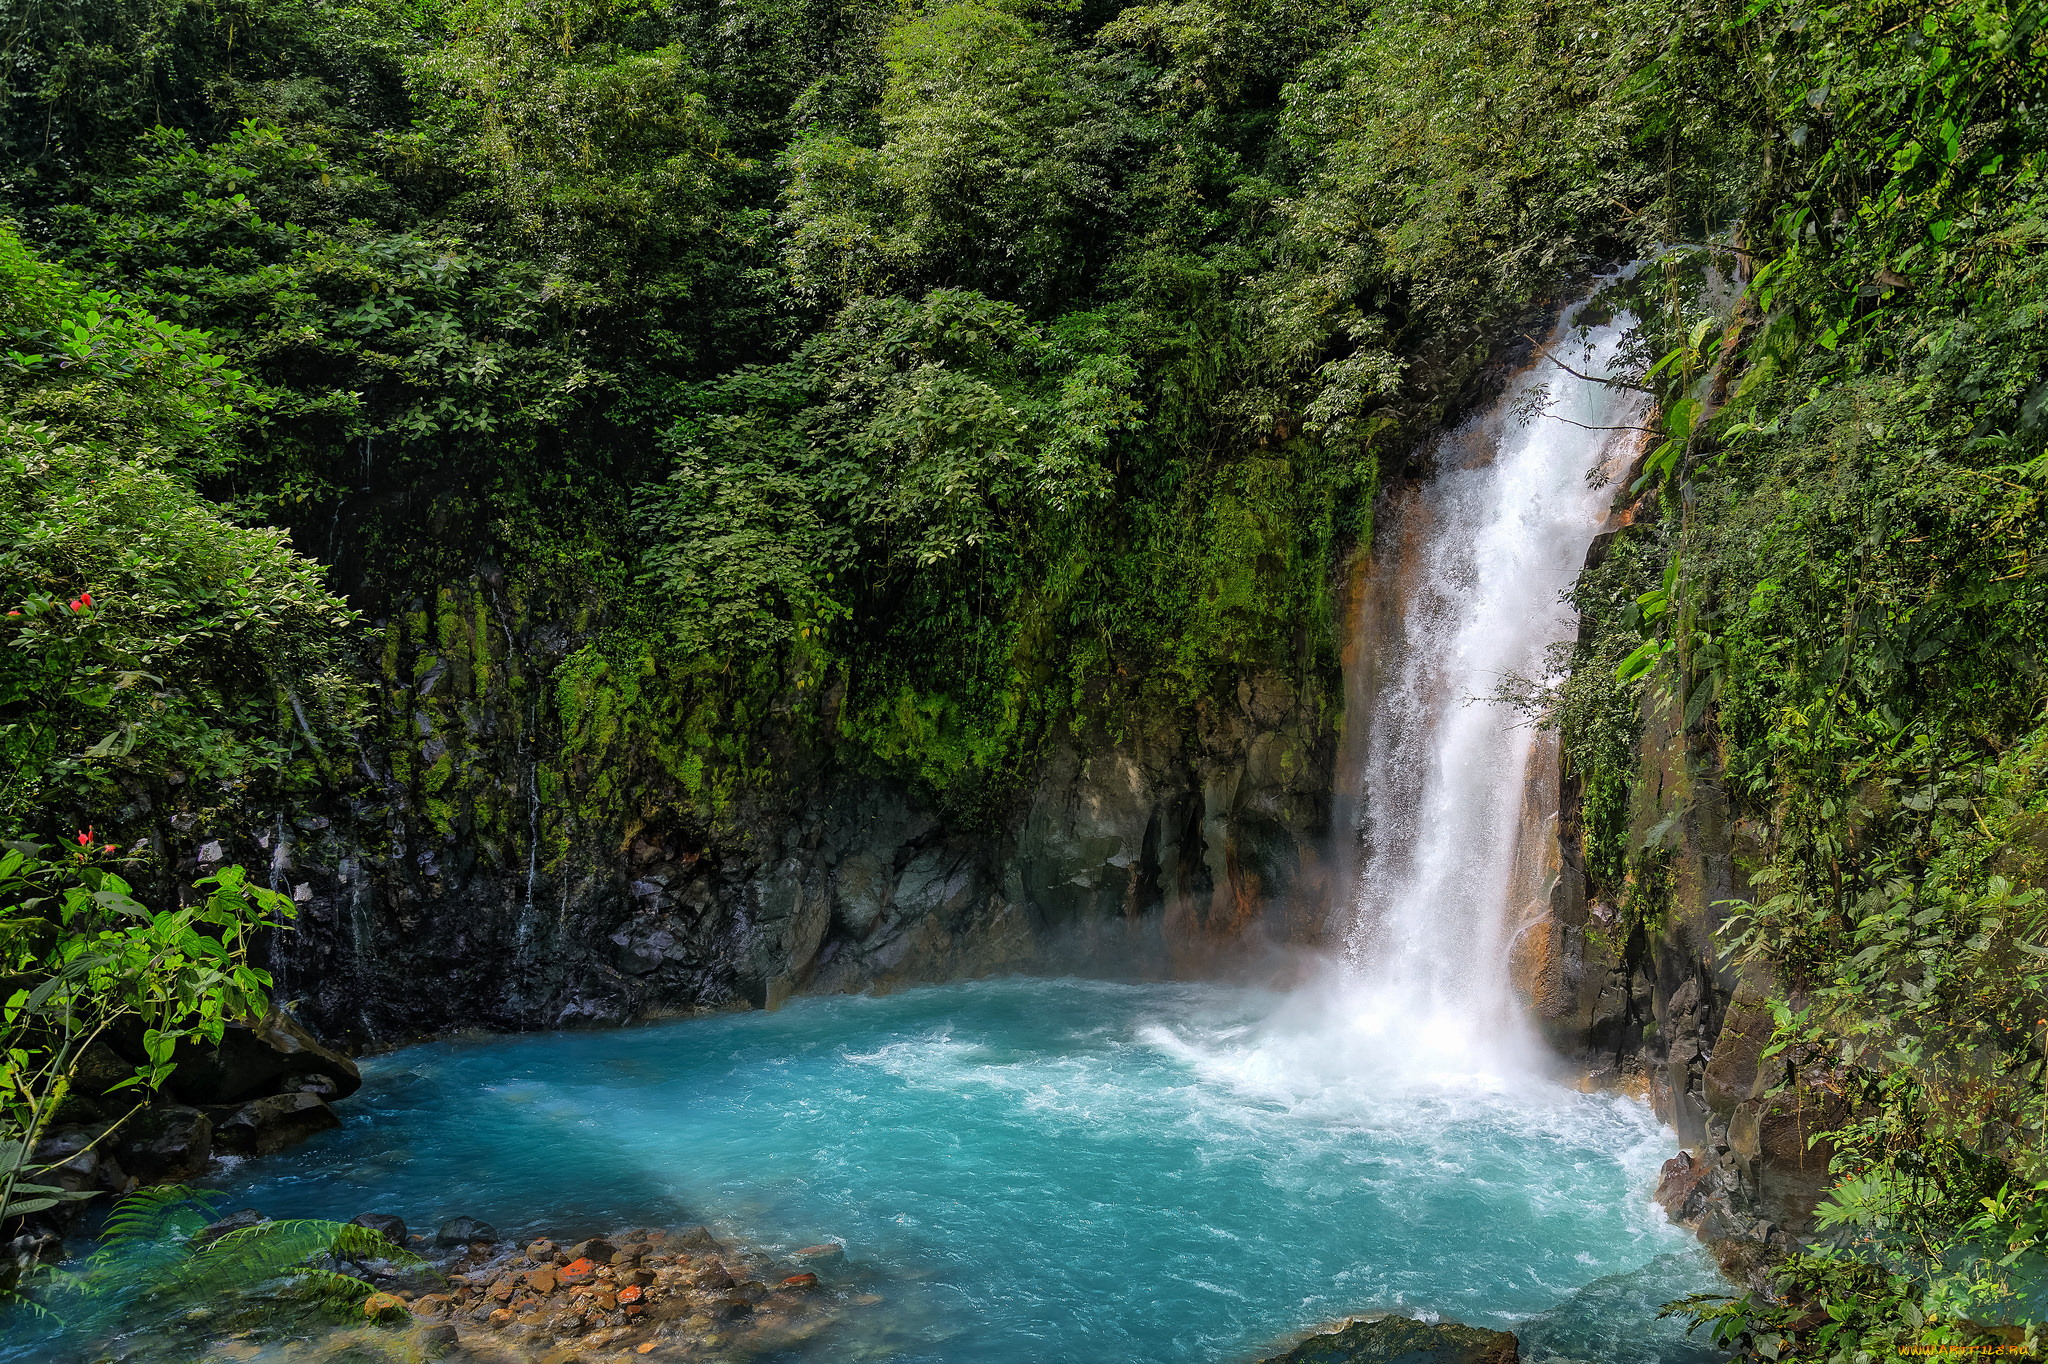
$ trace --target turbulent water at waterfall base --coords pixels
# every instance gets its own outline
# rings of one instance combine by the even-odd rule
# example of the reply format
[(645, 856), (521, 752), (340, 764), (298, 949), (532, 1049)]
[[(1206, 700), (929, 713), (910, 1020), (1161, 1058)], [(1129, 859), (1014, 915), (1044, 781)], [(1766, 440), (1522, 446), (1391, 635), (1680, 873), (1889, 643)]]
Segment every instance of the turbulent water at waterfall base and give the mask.
[(717, 1231), (798, 1247), (834, 1238), (883, 1305), (817, 1345), (818, 1357), (945, 1361), (1231, 1361), (1333, 1318), (1370, 1310), (1423, 1311), (1522, 1333), (1527, 1360), (1552, 1354), (1617, 1363), (1706, 1357), (1650, 1323), (1658, 1302), (1714, 1284), (1702, 1254), (1646, 1197), (1670, 1137), (1637, 1102), (1416, 1054), (1366, 1021), (1331, 1016), (1320, 992), (1291, 998), (1214, 986), (1008, 980), (792, 1004), (776, 1014), (739, 1014), (617, 1032), (436, 1044), (374, 1059), (357, 1117), (287, 1160), (252, 1164), (227, 1186), (235, 1202), (281, 1216), (395, 1210), (417, 1226), (464, 1213), (492, 1221), (505, 1237), (704, 1219)]

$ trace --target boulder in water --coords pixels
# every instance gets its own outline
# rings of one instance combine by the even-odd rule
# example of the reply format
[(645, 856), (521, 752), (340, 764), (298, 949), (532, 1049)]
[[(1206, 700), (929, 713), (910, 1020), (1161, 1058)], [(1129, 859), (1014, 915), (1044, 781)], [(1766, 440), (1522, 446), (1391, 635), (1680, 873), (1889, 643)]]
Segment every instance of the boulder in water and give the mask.
[(402, 1219), (393, 1214), (363, 1213), (351, 1219), (352, 1225), (361, 1226), (378, 1233), (396, 1246), (403, 1247), (408, 1239), (408, 1228)]
[(216, 1110), (213, 1143), (218, 1150), (239, 1155), (268, 1155), (322, 1131), (340, 1128), (340, 1120), (318, 1095), (296, 1091), (255, 1099), (229, 1110)]
[(469, 1217), (457, 1217), (440, 1225), (434, 1243), (442, 1248), (478, 1242), (495, 1242), (495, 1231), (489, 1224)]
[[(308, 1076), (321, 1076), (331, 1088), (328, 1097), (345, 1097), (360, 1088), (361, 1076), (353, 1061), (321, 1045), (307, 1030), (284, 1012), (274, 1009), (256, 1022), (229, 1022), (218, 1045), (189, 1042), (177, 1048), (176, 1089), (187, 1102), (222, 1105), (275, 1089), (279, 1078), (290, 1076), (294, 1088)], [(127, 1050), (139, 1050), (139, 1036)]]
[(1315, 1336), (1286, 1353), (1263, 1360), (1260, 1364), (1517, 1364), (1520, 1344), (1514, 1334), (1470, 1327), (1454, 1323), (1426, 1323), (1409, 1318), (1389, 1316), (1369, 1321), (1354, 1322), (1338, 1332)]
[(157, 1105), (144, 1111), (126, 1127), (119, 1157), (124, 1169), (146, 1182), (182, 1182), (203, 1171), (212, 1155), (212, 1122), (199, 1110), (179, 1105)]
[(364, 1302), (362, 1308), (363, 1317), (372, 1322), (385, 1323), (402, 1322), (410, 1318), (410, 1310), (404, 1300), (393, 1294), (378, 1292), (370, 1295)]

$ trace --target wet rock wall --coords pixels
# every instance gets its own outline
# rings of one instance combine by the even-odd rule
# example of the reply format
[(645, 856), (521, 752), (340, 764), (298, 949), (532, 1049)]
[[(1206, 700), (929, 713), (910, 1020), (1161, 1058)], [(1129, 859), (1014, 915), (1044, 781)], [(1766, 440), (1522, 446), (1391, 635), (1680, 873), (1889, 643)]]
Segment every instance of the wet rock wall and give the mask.
[[(1714, 938), (1732, 900), (1750, 897), (1746, 871), (1765, 857), (1755, 824), (1730, 808), (1714, 745), (1698, 730), (1686, 731), (1681, 703), (1652, 684), (1643, 690), (1640, 767), (1632, 785), (1629, 831), (1636, 903), (1631, 913), (1588, 894), (1576, 780), (1560, 766), (1553, 734), (1525, 792), (1522, 834), (1524, 873), (1513, 977), (1547, 1041), (1597, 1083), (1640, 1089), (1675, 1131), (1682, 1150), (1665, 1168), (1657, 1196), (1674, 1218), (1694, 1228), (1734, 1279), (1764, 1287), (1766, 1265), (1812, 1231), (1812, 1212), (1828, 1185), (1829, 1148), (1811, 1137), (1841, 1123), (1842, 1111), (1819, 1060), (1793, 1052), (1765, 1058), (1775, 1024), (1767, 1002), (1775, 987), (1767, 967), (1723, 959)], [(1589, 568), (1605, 550), (1605, 535), (1589, 553)]]
[(269, 947), (280, 994), (316, 1032), (363, 1047), (445, 1032), (602, 1025), (724, 1007), (773, 1007), (796, 993), (883, 989), (1012, 970), (1163, 976), (1263, 969), (1270, 952), (1316, 938), (1326, 897), (1325, 837), (1339, 707), (1324, 679), (1256, 672), (1192, 709), (1120, 713), (1118, 733), (1066, 731), (992, 822), (952, 819), (904, 781), (853, 767), (834, 740), (844, 688), (800, 659), (742, 678), (599, 649), (596, 626), (571, 603), (525, 598), (488, 570), (379, 625), (375, 709), (351, 754), (325, 754), (326, 794), (264, 827), (240, 828), (202, 810), (167, 820), (151, 836), (173, 885), (238, 861), (296, 900), (300, 924)]

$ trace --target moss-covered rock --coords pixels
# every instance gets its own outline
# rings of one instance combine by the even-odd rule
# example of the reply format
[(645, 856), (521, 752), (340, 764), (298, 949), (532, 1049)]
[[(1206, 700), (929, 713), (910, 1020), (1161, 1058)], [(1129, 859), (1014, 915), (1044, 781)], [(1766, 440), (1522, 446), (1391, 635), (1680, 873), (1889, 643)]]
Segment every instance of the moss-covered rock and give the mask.
[(1409, 1318), (1393, 1316), (1354, 1322), (1337, 1332), (1315, 1336), (1286, 1353), (1265, 1359), (1261, 1364), (1514, 1364), (1519, 1358), (1519, 1342), (1512, 1333), (1493, 1331), (1452, 1323), (1427, 1323)]

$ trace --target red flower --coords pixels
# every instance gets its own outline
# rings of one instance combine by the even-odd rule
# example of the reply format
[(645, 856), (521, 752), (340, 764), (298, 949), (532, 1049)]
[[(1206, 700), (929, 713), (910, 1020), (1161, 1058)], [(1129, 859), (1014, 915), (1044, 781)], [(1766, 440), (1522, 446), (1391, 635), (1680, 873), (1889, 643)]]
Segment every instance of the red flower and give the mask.
[(81, 612), (85, 609), (78, 599), (72, 599), (69, 603), (69, 607), (74, 613)]
[(22, 613), (17, 610), (12, 610), (7, 613), (10, 617), (19, 617)]
[(80, 599), (87, 608), (91, 608), (94, 604), (91, 595), (89, 591), (81, 594)]
[(116, 845), (110, 844), (106, 844), (103, 849), (104, 853), (110, 855), (116, 853)]
[(83, 847), (89, 847), (93, 841), (93, 837), (92, 832), (89, 827), (88, 831), (80, 831), (76, 836), (78, 844)]

